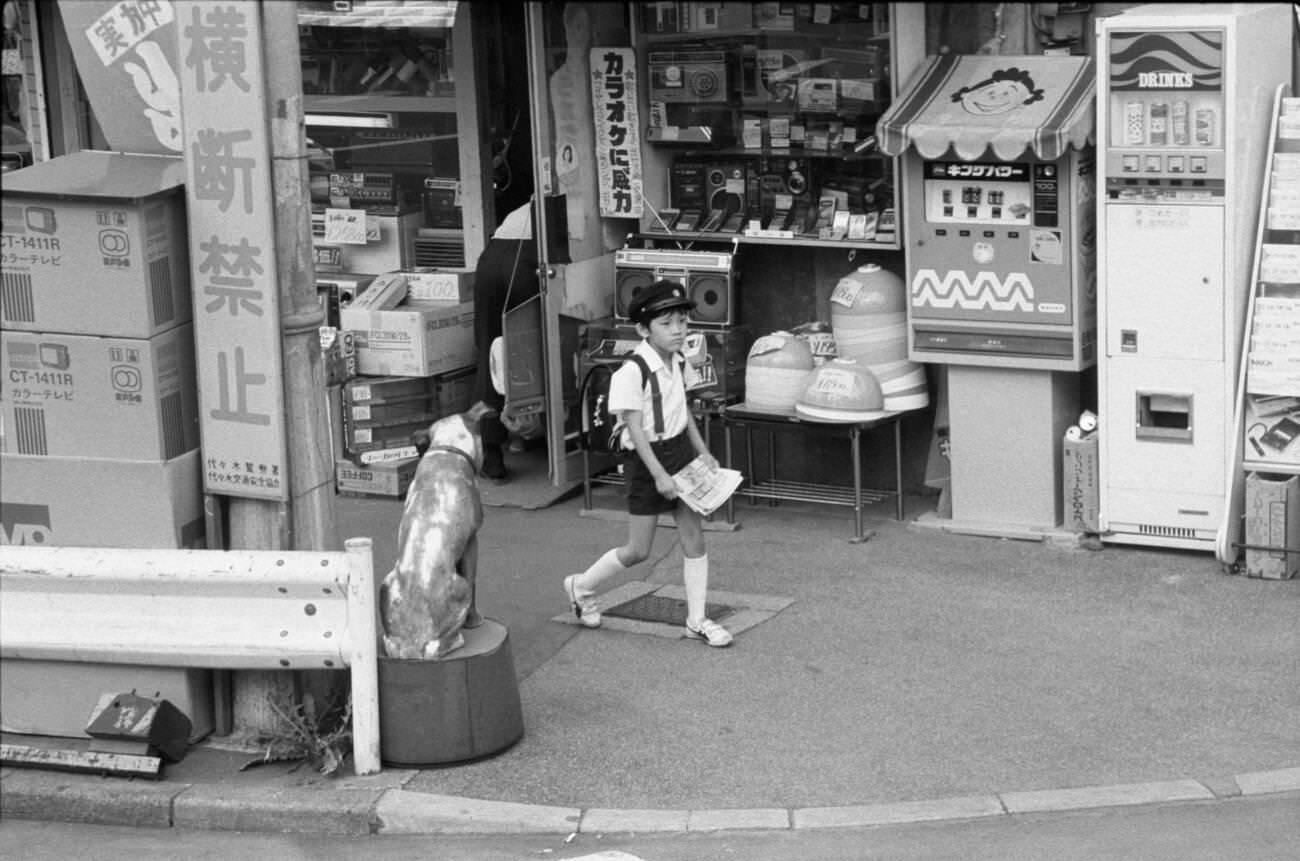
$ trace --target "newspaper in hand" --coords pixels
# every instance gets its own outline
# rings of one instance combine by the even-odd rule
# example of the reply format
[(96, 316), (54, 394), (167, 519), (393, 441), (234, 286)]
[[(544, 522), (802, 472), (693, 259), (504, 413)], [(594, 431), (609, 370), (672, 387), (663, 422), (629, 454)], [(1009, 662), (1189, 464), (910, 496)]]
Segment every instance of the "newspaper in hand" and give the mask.
[(744, 478), (738, 470), (716, 467), (709, 468), (702, 455), (697, 457), (672, 476), (678, 492), (678, 497), (694, 510), (704, 516), (711, 514), (729, 498), (739, 486)]

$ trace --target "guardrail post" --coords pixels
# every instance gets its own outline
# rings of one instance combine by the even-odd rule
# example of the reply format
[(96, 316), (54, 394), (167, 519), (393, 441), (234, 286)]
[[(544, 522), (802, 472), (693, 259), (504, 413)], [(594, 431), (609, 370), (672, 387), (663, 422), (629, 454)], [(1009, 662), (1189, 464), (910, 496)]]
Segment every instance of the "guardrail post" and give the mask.
[(352, 690), (353, 753), (356, 773), (362, 775), (379, 773), (381, 766), (378, 687), (378, 654), (377, 587), (373, 568), (372, 539), (359, 537), (347, 539), (345, 547), (349, 560), (348, 595), (350, 642), (350, 659)]

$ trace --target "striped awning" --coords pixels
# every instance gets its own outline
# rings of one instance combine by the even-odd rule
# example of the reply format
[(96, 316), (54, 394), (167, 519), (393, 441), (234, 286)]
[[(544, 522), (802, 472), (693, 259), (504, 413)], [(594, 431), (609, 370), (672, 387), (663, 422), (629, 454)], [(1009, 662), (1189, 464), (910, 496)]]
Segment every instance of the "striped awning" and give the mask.
[(1030, 150), (1041, 160), (1056, 160), (1072, 147), (1081, 148), (1095, 141), (1095, 68), (1092, 58), (1080, 56), (943, 55), (934, 57), (908, 83), (901, 96), (881, 118), (876, 129), (880, 147), (887, 155), (900, 155), (913, 145), (923, 158), (941, 158), (951, 147), (963, 161), (986, 157), (989, 150), (1000, 160), (1014, 160)]

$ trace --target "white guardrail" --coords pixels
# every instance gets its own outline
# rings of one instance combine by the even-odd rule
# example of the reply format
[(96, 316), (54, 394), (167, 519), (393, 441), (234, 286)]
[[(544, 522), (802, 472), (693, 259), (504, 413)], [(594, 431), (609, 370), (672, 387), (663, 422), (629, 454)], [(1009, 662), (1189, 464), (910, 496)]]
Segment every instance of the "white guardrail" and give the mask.
[(344, 552), (239, 550), (173, 550), (0, 546), (0, 657), (22, 659), (246, 670), (351, 669), (354, 768), (359, 776), (380, 772), (377, 591), (370, 538), (351, 538)]

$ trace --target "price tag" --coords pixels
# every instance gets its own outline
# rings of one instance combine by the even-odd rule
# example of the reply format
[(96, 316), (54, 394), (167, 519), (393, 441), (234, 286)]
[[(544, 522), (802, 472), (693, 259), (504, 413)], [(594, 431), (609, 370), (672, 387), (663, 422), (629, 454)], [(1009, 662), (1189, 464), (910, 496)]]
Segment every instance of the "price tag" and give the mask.
[(367, 241), (367, 225), (366, 213), (362, 210), (327, 208), (325, 212), (325, 232), (324, 241), (333, 243), (365, 245)]

